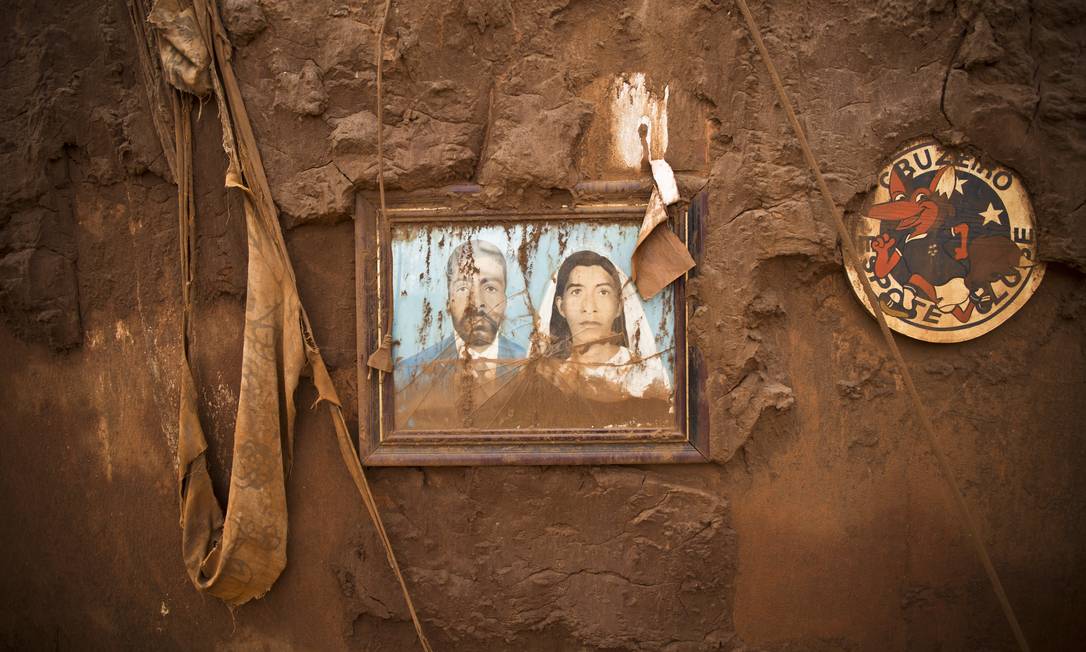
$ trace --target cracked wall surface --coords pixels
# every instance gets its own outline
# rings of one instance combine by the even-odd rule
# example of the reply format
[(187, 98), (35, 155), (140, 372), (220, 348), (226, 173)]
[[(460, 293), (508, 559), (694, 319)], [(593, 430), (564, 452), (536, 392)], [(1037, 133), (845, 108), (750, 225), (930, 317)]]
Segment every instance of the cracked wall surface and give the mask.
[[(238, 75), (296, 268), (301, 295), (348, 412), (356, 413), (353, 204), (376, 187), (375, 56), (384, 57), (386, 183), (392, 192), (421, 191), (463, 181), (483, 184), (482, 201), (495, 209), (544, 207), (574, 201), (580, 181), (628, 179), (642, 173), (616, 154), (614, 93), (643, 75), (646, 92), (667, 100), (667, 158), (682, 178), (704, 178), (709, 201), (704, 257), (690, 286), (691, 336), (709, 367), (711, 464), (684, 466), (376, 469), (369, 476), (430, 638), (441, 650), (724, 650), (1013, 649), (1013, 640), (955, 515), (876, 327), (848, 286), (835, 233), (737, 10), (730, 2), (396, 0), (379, 50), (375, 30), (383, 2), (222, 1)], [(2, 9), (0, 88), (0, 348), (3, 352), (0, 477), (1, 553), (11, 566), (3, 581), (0, 641), (12, 648), (412, 649), (414, 632), (375, 534), (344, 470), (324, 412), (300, 409), (289, 495), (288, 569), (266, 597), (233, 613), (191, 588), (181, 560), (174, 464), (181, 323), (176, 196), (152, 123), (125, 3), (10, 3)], [(922, 136), (979, 148), (1023, 178), (1034, 204), (1047, 277), (1027, 306), (992, 334), (952, 347), (899, 340), (1034, 649), (1073, 649), (1086, 635), (1086, 489), (1084, 316), (1086, 259), (1086, 79), (1080, 72), (1086, 10), (1074, 1), (784, 2), (753, 6), (838, 204), (853, 216), (874, 186), (876, 171), (899, 144)], [(197, 205), (195, 369), (216, 489), (227, 489), (238, 384), (245, 277), (244, 216), (239, 202), (222, 189), (225, 162), (214, 103), (204, 103), (194, 125)], [(304, 381), (296, 402), (308, 407), (316, 396)]]

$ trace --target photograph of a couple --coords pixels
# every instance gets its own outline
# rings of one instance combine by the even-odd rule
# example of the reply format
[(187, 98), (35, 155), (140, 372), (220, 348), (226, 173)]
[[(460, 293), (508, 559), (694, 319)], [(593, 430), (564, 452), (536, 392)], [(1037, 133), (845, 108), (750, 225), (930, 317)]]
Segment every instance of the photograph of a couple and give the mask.
[(394, 387), (395, 427), (400, 430), (598, 428), (665, 427), (673, 424), (674, 306), (670, 288), (643, 303), (629, 277), (630, 260), (638, 229), (637, 223), (588, 221), (557, 224), (524, 223), (477, 226), (434, 224), (396, 227), (392, 239), (395, 358)]

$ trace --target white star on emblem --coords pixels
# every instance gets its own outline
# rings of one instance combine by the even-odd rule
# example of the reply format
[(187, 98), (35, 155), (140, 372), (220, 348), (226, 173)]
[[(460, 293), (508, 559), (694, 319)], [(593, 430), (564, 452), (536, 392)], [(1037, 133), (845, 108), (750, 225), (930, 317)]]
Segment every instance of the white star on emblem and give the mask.
[(1001, 225), (1000, 217), (1002, 213), (1002, 211), (995, 208), (990, 202), (986, 211), (978, 213), (983, 219), (982, 226), (994, 221), (997, 225)]
[(958, 178), (955, 184), (955, 188), (954, 192), (958, 194), (964, 194), (964, 185), (968, 179), (962, 178)]

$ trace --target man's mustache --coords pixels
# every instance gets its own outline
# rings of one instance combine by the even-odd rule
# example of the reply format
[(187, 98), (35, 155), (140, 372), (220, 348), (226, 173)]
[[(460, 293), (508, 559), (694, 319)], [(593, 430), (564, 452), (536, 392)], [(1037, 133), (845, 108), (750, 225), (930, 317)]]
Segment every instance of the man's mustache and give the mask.
[(498, 321), (492, 317), (486, 309), (481, 307), (473, 311), (466, 312), (460, 320), (461, 325), (469, 325), (477, 328), (478, 322), (482, 321), (489, 325), (493, 330), (497, 330), (499, 326)]

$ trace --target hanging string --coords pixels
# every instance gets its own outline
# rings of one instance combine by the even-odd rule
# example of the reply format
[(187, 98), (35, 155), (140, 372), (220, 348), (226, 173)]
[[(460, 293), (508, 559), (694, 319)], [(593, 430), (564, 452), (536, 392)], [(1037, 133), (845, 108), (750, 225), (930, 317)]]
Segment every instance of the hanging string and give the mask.
[[(368, 358), (367, 365), (381, 374), (392, 372), (392, 303), (390, 297), (387, 307), (383, 299), (382, 266), (385, 259), (385, 248), (389, 246), (390, 234), (386, 206), (383, 175), (384, 171), (383, 140), (383, 41), (391, 6), (391, 0), (385, 0), (377, 38), (376, 57), (377, 177), (379, 193), (380, 212), (378, 216), (377, 251), (377, 309), (378, 334), (381, 344)], [(340, 406), (329, 401), (329, 405), (337, 431), (341, 454), (371, 516), (383, 545), (387, 559), (400, 587), (421, 647), (424, 652), (432, 652), (432, 648), (425, 633), (386, 531), (371, 489), (356, 451), (350, 441)]]
[(919, 420), (930, 448), (936, 457), (941, 474), (954, 500), (959, 517), (964, 522), (968, 536), (982, 564), (1005, 617), (1022, 652), (1029, 652), (1030, 648), (1011, 604), (947, 457), (938, 441), (933, 424), (921, 401), (910, 372), (881, 310), (873, 286), (863, 270), (862, 258), (845, 226), (841, 212), (834, 202), (830, 191), (777, 71), (769, 54), (746, 0), (736, 0), (761, 57), (766, 67), (808, 165), (816, 181), (827, 209), (832, 216), (846, 255), (846, 263), (854, 265), (866, 296), (912, 403), (913, 412)]
[(388, 220), (383, 175), (384, 171), (383, 134), (384, 127), (383, 118), (383, 41), (392, 0), (386, 0), (377, 40), (376, 67), (377, 174), (379, 205), (376, 260), (377, 258), (377, 330), (379, 346), (368, 358), (367, 365), (372, 369), (376, 369), (381, 373), (391, 373), (393, 369), (392, 344), (392, 329), (393, 309), (391, 296), (385, 303), (383, 295), (383, 264), (386, 259), (386, 247), (390, 254), (391, 231)]

